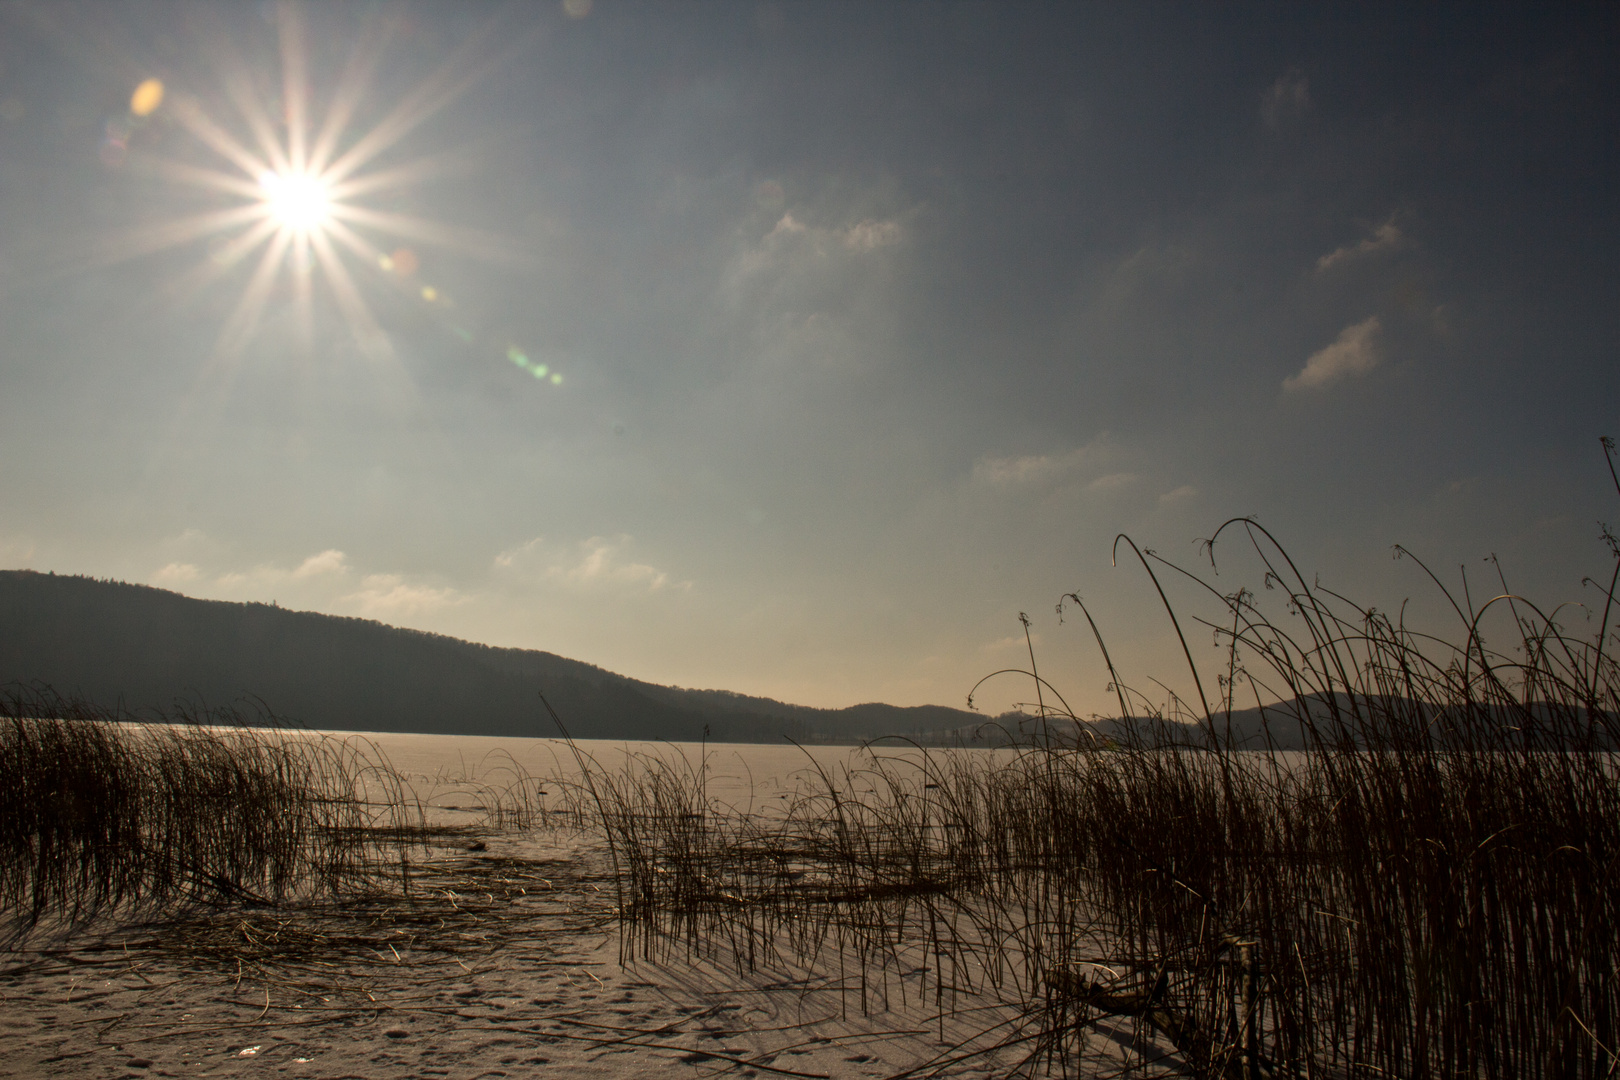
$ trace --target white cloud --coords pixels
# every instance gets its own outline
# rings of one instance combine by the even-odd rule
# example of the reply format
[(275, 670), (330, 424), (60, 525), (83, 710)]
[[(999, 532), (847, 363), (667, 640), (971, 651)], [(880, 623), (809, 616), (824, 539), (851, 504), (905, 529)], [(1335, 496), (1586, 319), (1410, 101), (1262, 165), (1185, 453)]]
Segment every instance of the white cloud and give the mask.
[(1371, 235), (1352, 245), (1342, 246), (1317, 259), (1317, 271), (1321, 272), (1355, 259), (1382, 251), (1394, 250), (1404, 245), (1406, 237), (1392, 219), (1378, 226)]
[(863, 252), (894, 244), (902, 238), (902, 228), (898, 221), (891, 219), (880, 220), (867, 218), (845, 228), (829, 228), (804, 224), (787, 211), (762, 240), (762, 246), (767, 249), (775, 248), (789, 241), (801, 238), (811, 241), (815, 251), (824, 253), (833, 240), (850, 250)]
[(1161, 506), (1169, 506), (1183, 503), (1197, 495), (1197, 489), (1191, 485), (1182, 485), (1159, 496), (1158, 501)]
[(734, 289), (755, 276), (772, 269), (787, 271), (816, 267), (825, 269), (844, 264), (829, 263), (828, 258), (842, 250), (858, 255), (896, 244), (903, 236), (902, 226), (894, 219), (864, 219), (846, 227), (827, 227), (808, 224), (800, 220), (790, 211), (783, 214), (763, 238), (738, 253), (727, 276), (728, 286)]
[(1119, 472), (1098, 477), (1087, 484), (1087, 490), (1096, 493), (1110, 493), (1122, 490), (1133, 485), (1138, 479), (1136, 474), (1127, 472)]
[(973, 465), (972, 478), (978, 482), (1007, 487), (1024, 486), (1054, 482), (1077, 472), (1094, 469), (1109, 455), (1105, 437), (1100, 436), (1090, 443), (1063, 453), (1009, 456), (984, 456)]
[(1031, 645), (1038, 646), (1042, 643), (1042, 635), (1037, 631), (1031, 631), (1027, 640), (1023, 633), (1008, 636), (984, 643), (980, 647), (980, 652), (990, 654), (1013, 652), (1018, 652), (1026, 654)]
[(350, 573), (346, 555), (337, 549), (327, 549), (304, 559), (298, 566), (290, 571), (273, 564), (262, 564), (247, 571), (230, 571), (219, 574), (215, 580), (216, 584), (234, 590), (260, 591), (273, 586), (288, 586), (297, 583), (318, 583), (320, 579), (341, 579)]
[(26, 568), (35, 552), (36, 546), (33, 542), (21, 539), (12, 540), (0, 539), (0, 567), (13, 568)]
[(629, 545), (629, 537), (622, 535), (612, 539), (593, 537), (583, 542), (581, 559), (574, 566), (557, 568), (559, 575), (570, 582), (586, 584), (599, 583), (613, 583), (644, 586), (650, 590), (662, 589), (668, 582), (668, 574), (648, 564), (623, 561), (623, 552)]
[(341, 574), (348, 570), (345, 553), (335, 549), (328, 549), (306, 559), (290, 576), (294, 579), (303, 579), (325, 574)]
[(790, 212), (785, 213), (765, 239), (767, 243), (783, 238), (805, 234), (809, 231), (807, 226), (797, 221)]
[(1285, 379), (1283, 385), (1285, 391), (1323, 388), (1346, 377), (1364, 375), (1378, 365), (1381, 359), (1376, 340), (1382, 326), (1377, 316), (1372, 316), (1363, 321), (1344, 328), (1334, 343), (1311, 355), (1300, 372)]
[(1296, 69), (1290, 71), (1279, 77), (1262, 96), (1261, 115), (1268, 127), (1279, 129), (1303, 116), (1312, 105), (1307, 78)]
[(453, 589), (408, 584), (402, 576), (397, 574), (371, 574), (363, 577), (358, 591), (345, 596), (344, 600), (357, 604), (362, 614), (375, 617), (388, 618), (407, 617), (465, 602), (466, 598)]
[(996, 485), (1011, 486), (1022, 485), (1043, 481), (1069, 471), (1064, 459), (1070, 455), (1059, 457), (1048, 455), (1024, 455), (1013, 457), (985, 457), (976, 462), (973, 468), (973, 478)]
[(692, 588), (692, 581), (674, 581), (667, 572), (649, 564), (632, 560), (628, 553), (633, 544), (631, 536), (620, 534), (613, 537), (592, 537), (561, 551), (552, 551), (541, 537), (501, 553), (495, 557), (495, 566), (548, 582), (578, 589), (614, 588), (636, 592), (655, 592), (667, 589), (686, 591)]
[(866, 251), (896, 243), (901, 239), (901, 228), (898, 222), (892, 220), (878, 221), (866, 219), (843, 231), (842, 238), (845, 246), (856, 251)]
[(151, 576), (152, 584), (185, 588), (189, 594), (224, 599), (266, 602), (273, 601), (337, 613), (351, 612), (391, 621), (467, 602), (471, 598), (453, 588), (433, 586), (410, 581), (402, 574), (370, 573), (358, 577), (343, 551), (328, 549), (305, 558), (293, 569), (267, 562), (246, 571), (206, 572), (193, 563), (171, 562)]
[(531, 561), (544, 545), (544, 537), (537, 537), (525, 543), (497, 554), (494, 560), (494, 565), (499, 568), (506, 569), (520, 567)]
[(189, 526), (176, 535), (163, 538), (157, 546), (161, 557), (176, 565), (205, 565), (215, 560), (226, 550), (224, 546), (201, 530)]
[(202, 572), (195, 564), (171, 562), (152, 574), (150, 579), (152, 584), (162, 586), (176, 586), (194, 582), (202, 577)]

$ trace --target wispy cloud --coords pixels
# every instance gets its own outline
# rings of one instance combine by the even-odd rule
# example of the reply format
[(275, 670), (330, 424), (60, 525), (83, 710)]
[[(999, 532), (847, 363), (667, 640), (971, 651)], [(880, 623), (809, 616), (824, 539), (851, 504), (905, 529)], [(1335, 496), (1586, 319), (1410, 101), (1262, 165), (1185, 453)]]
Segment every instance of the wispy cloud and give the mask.
[(1086, 486), (1087, 490), (1094, 493), (1112, 493), (1126, 489), (1134, 485), (1139, 478), (1136, 474), (1128, 472), (1116, 472), (1099, 477), (1089, 482)]
[(1094, 472), (1109, 458), (1110, 452), (1105, 437), (1100, 436), (1089, 443), (1062, 453), (1003, 456), (988, 455), (976, 460), (972, 470), (973, 481), (1000, 487), (1015, 487), (1039, 485), (1056, 482), (1084, 472)]
[(1197, 495), (1197, 489), (1191, 485), (1183, 485), (1162, 494), (1158, 497), (1158, 503), (1162, 506), (1171, 506), (1185, 503)]
[(440, 609), (464, 602), (465, 598), (454, 589), (446, 587), (437, 588), (410, 584), (399, 574), (371, 574), (362, 578), (360, 589), (343, 597), (347, 601), (355, 603), (363, 615), (384, 618), (400, 618)]
[(579, 561), (571, 566), (553, 568), (554, 575), (573, 583), (592, 584), (606, 583), (644, 587), (650, 591), (662, 590), (669, 582), (669, 574), (648, 564), (626, 560), (625, 553), (630, 545), (630, 537), (621, 535), (614, 538), (593, 537), (581, 543), (582, 553)]
[(189, 584), (202, 578), (203, 574), (199, 567), (189, 563), (171, 562), (153, 573), (149, 581), (154, 585), (171, 587)]
[(26, 567), (35, 553), (36, 546), (33, 542), (20, 538), (14, 539), (0, 538), (0, 567), (8, 567), (17, 568)]
[(778, 242), (784, 238), (803, 235), (809, 232), (808, 226), (795, 219), (791, 212), (784, 214), (765, 238), (766, 243)]
[(858, 251), (867, 251), (897, 243), (902, 237), (901, 227), (897, 221), (866, 219), (842, 231), (842, 241), (845, 247)]
[(1057, 456), (1047, 455), (1022, 455), (1018, 456), (991, 456), (979, 459), (973, 467), (973, 477), (977, 480), (1000, 486), (1019, 486), (1039, 482), (1062, 475), (1070, 470), (1067, 459), (1072, 455)]
[(541, 537), (501, 553), (495, 557), (495, 567), (547, 582), (583, 589), (607, 588), (640, 592), (655, 592), (667, 589), (684, 591), (692, 589), (692, 581), (674, 581), (668, 572), (644, 562), (635, 561), (629, 554), (634, 541), (626, 533), (610, 537), (593, 537), (561, 549), (555, 549)]
[(1275, 81), (1262, 96), (1261, 115), (1267, 126), (1275, 130), (1288, 126), (1309, 111), (1312, 103), (1307, 79), (1298, 69), (1292, 69)]
[(830, 269), (829, 257), (841, 252), (853, 253), (855, 257), (896, 244), (904, 238), (904, 230), (899, 220), (891, 218), (864, 218), (846, 226), (810, 225), (788, 210), (760, 240), (738, 252), (728, 275), (729, 284), (734, 288), (763, 271), (815, 266)]
[(1376, 342), (1382, 325), (1376, 315), (1342, 329), (1335, 342), (1310, 356), (1300, 372), (1285, 379), (1283, 383), (1284, 390), (1290, 392), (1323, 388), (1347, 377), (1364, 375), (1380, 364), (1381, 356)]
[(291, 577), (298, 580), (329, 574), (342, 574), (348, 570), (345, 553), (335, 549), (328, 549), (304, 560), (299, 567), (292, 572)]
[(1139, 309), (1143, 300), (1164, 296), (1184, 287), (1199, 261), (1199, 255), (1192, 246), (1185, 244), (1147, 244), (1137, 249), (1117, 263), (1107, 277), (1094, 302), (1099, 310), (1120, 313)]
[(752, 254), (755, 261), (768, 261), (770, 256), (783, 254), (789, 244), (803, 244), (816, 253), (825, 254), (831, 249), (839, 246), (855, 252), (865, 252), (897, 243), (903, 238), (903, 230), (899, 220), (864, 218), (849, 226), (834, 227), (809, 225), (795, 217), (791, 211), (783, 214)]
[(247, 570), (210, 573), (192, 562), (171, 562), (149, 576), (153, 585), (179, 589), (198, 595), (250, 601), (284, 600), (322, 610), (348, 612), (385, 619), (403, 618), (467, 602), (469, 598), (454, 588), (414, 582), (397, 573), (371, 573), (358, 575), (343, 551), (327, 549), (304, 558), (294, 569), (266, 562)]
[(1355, 244), (1342, 246), (1317, 259), (1317, 271), (1322, 272), (1334, 267), (1375, 253), (1397, 249), (1405, 244), (1406, 237), (1392, 219), (1378, 226), (1371, 234)]
[(983, 643), (980, 647), (980, 652), (988, 654), (1002, 654), (1011, 652), (1026, 653), (1030, 645), (1039, 646), (1042, 642), (1042, 635), (1037, 631), (1031, 631), (1027, 640), (1023, 633), (1011, 635)]

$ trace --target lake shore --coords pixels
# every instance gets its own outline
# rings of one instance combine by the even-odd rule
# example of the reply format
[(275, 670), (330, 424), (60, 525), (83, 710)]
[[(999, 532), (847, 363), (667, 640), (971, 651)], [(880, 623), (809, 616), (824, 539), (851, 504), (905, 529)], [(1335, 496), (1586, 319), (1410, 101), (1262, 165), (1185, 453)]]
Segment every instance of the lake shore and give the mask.
[[(1480, 960), (1456, 981), (1519, 1005), (1511, 1046), (1483, 1050), (1525, 1069), (1556, 1048), (1606, 1076), (1612, 934), (1602, 850), (1617, 820), (1614, 754), (1525, 751), (1493, 741), (1436, 746), (1401, 727), (1368, 728), (1385, 753), (1348, 739), (1310, 754), (1156, 748), (928, 751), (906, 744), (857, 752), (708, 744), (483, 744), (481, 740), (105, 723), (94, 719), (12, 720), (8, 916), (16, 936), (0, 962), (0, 1076), (280, 1075), (325, 1078), (620, 1074), (866, 1077), (1133, 1074), (1246, 1076), (1271, 1063), (1320, 1064), (1326, 1074), (1404, 1058), (1404, 1032), (1466, 1026), (1475, 990), (1415, 1019), (1398, 1011), (1440, 933), (1448, 955)], [(1530, 984), (1579, 991), (1568, 1025), (1542, 1008), (1554, 996), (1516, 992)], [(1451, 917), (1434, 902), (1485, 889), (1493, 903)], [(1535, 955), (1503, 951), (1501, 926), (1535, 930)], [(1367, 1052), (1346, 1040), (1371, 1019), (1379, 1041)]]
[[(947, 1016), (900, 985), (885, 1007), (867, 1010), (828, 978), (764, 968), (742, 976), (723, 959), (621, 963), (607, 852), (588, 836), (460, 835), (439, 844), (413, 873), (413, 897), (271, 909), (237, 907), (188, 910), (154, 923), (115, 925), (63, 939), (41, 932), (0, 960), (0, 1077), (243, 1077), (268, 1075), (325, 1080), (552, 1075), (627, 1079), (658, 1070), (682, 1076), (881, 1078), (926, 1066), (924, 1075), (995, 1076), (995, 1053), (951, 1064), (954, 1048), (995, 1024), (982, 1008)], [(1116, 1031), (1102, 1043), (1117, 1050), (1130, 1034)]]

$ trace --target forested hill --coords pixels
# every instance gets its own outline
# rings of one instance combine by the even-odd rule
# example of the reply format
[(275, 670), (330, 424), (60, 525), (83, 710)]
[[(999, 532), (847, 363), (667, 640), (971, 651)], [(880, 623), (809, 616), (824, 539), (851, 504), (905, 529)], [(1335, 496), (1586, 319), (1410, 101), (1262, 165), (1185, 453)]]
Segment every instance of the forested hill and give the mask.
[(557, 731), (538, 699), (543, 692), (575, 737), (584, 738), (697, 740), (707, 728), (715, 741), (844, 740), (962, 728), (985, 718), (941, 705), (904, 708), (873, 703), (828, 711), (714, 690), (689, 690), (646, 683), (546, 652), (497, 648), (365, 620), (283, 609), (270, 605), (199, 600), (147, 586), (18, 570), (0, 572), (0, 684), (45, 684), (64, 694), (134, 710), (171, 708), (178, 702), (215, 707), (256, 699), (280, 718), (314, 728), (552, 737)]

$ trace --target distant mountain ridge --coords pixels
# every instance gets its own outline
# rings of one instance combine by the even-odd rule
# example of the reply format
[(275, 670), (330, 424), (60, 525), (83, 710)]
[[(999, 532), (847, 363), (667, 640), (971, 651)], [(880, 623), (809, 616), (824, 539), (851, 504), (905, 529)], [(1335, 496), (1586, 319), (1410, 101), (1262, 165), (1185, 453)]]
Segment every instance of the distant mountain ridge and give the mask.
[(201, 600), (149, 586), (22, 570), (0, 571), (0, 685), (38, 683), (106, 705), (119, 704), (132, 710), (169, 708), (178, 701), (219, 707), (252, 697), (280, 717), (312, 728), (512, 736), (555, 736), (557, 731), (538, 699), (543, 692), (576, 738), (670, 740), (752, 741), (844, 741), (968, 728), (986, 719), (977, 713), (940, 706), (901, 707), (872, 703), (833, 711), (716, 690), (691, 690), (648, 683), (546, 652), (490, 646), (361, 619), (297, 611), (264, 604)]

